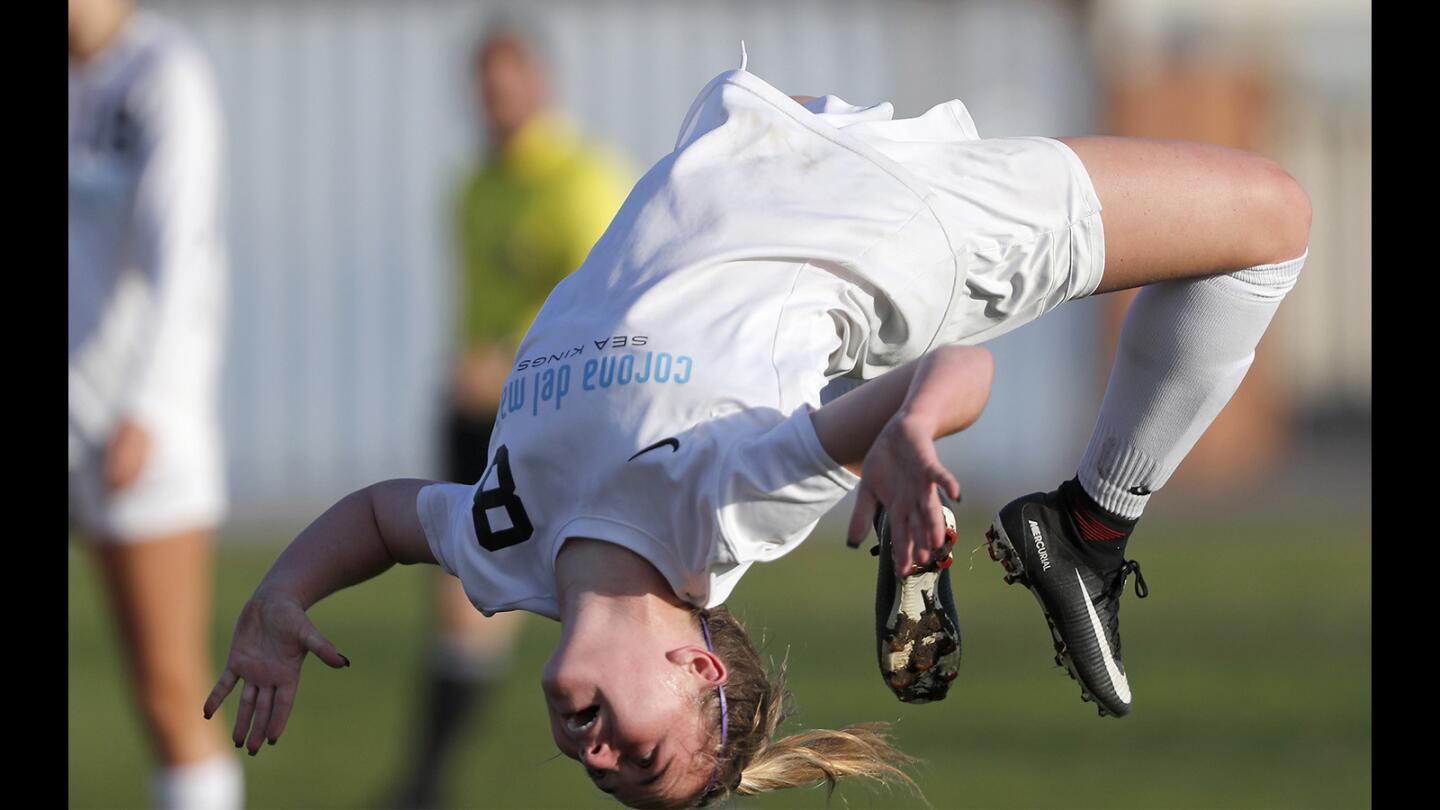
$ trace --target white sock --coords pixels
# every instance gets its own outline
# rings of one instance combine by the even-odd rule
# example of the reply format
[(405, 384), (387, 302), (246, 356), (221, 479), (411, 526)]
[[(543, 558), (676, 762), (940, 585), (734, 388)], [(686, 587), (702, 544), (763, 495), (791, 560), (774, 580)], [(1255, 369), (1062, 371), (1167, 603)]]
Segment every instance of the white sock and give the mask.
[(240, 810), (243, 806), (243, 770), (236, 756), (223, 752), (207, 760), (180, 766), (170, 766), (157, 769), (152, 780), (156, 810)]
[(1155, 284), (1140, 291), (1127, 312), (1097, 423), (1077, 474), (1086, 492), (1108, 511), (1128, 519), (1138, 518), (1152, 493), (1160, 488), (1233, 395), (1252, 363), (1254, 351), (1285, 294), (1293, 287), (1308, 253), (1284, 263), (1259, 266), (1224, 275)]

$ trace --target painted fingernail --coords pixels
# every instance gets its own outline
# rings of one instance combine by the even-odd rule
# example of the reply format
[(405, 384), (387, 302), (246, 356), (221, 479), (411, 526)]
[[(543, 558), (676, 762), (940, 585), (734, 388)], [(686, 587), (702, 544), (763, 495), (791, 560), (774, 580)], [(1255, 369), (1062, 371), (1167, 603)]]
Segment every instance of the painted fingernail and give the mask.
[(340, 657), (344, 662), (344, 666), (347, 667), (351, 666), (351, 662), (347, 657), (342, 654)]

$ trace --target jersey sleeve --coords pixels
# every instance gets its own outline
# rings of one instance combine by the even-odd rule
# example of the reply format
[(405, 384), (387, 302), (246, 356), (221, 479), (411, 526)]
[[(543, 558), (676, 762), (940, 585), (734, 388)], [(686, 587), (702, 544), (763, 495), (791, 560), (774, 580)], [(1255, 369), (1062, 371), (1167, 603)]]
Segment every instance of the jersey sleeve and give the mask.
[(422, 488), (417, 496), (417, 512), (431, 550), (439, 566), (451, 575), (458, 575), (455, 560), (462, 545), (476, 542), (471, 509), (479, 482), (469, 486), (449, 483), (430, 484)]
[(509, 545), (485, 547), (477, 537), (475, 503), (486, 478), (471, 485), (437, 483), (424, 486), (417, 496), (416, 509), (429, 546), (440, 567), (460, 580), (468, 598), (476, 608), (487, 615), (512, 610), (522, 610), (553, 618), (559, 616), (551, 565), (553, 548), (546, 546), (537, 538)]
[(221, 172), (221, 127), (219, 107), (211, 75), (199, 52), (175, 47), (156, 54), (144, 77), (137, 81), (124, 103), (138, 126), (141, 158), (134, 211), (135, 260), (152, 290), (155, 313), (142, 336), (136, 365), (126, 397), (126, 413), (155, 423), (167, 419), (167, 412), (195, 380), (212, 378), (213, 373), (196, 365), (216, 363), (215, 354), (206, 352), (213, 344), (195, 336), (215, 331), (223, 310), (223, 258), (219, 219)]
[(808, 536), (822, 516), (858, 485), (860, 478), (833, 461), (824, 450), (813, 427), (809, 405), (803, 405), (776, 426), (752, 438), (736, 442), (727, 456), (719, 482), (719, 525), (722, 538), (738, 563), (773, 560), (789, 552)]

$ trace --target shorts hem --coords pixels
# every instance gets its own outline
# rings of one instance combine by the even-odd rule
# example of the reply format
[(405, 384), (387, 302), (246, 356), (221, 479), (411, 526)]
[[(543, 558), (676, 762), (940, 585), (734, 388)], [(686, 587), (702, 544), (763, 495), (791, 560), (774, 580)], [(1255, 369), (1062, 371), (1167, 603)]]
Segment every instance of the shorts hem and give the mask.
[(134, 545), (161, 540), (180, 534), (195, 532), (214, 533), (224, 521), (225, 513), (223, 509), (140, 520), (106, 521), (80, 520), (76, 522), (76, 529), (86, 535), (90, 543), (98, 545)]
[[(1103, 279), (1105, 264), (1105, 243), (1101, 204), (1088, 171), (1079, 157), (1069, 145), (1055, 138), (1041, 138), (1051, 143), (1064, 155), (1071, 168), (1089, 209), (1084, 215), (1076, 218), (1071, 224), (1072, 257), (1081, 256), (1088, 258), (1087, 266), (1081, 267), (1072, 261), (1071, 271), (1072, 283), (1077, 272), (1083, 273), (1081, 284), (1070, 284), (1074, 291), (1066, 300), (1076, 300), (1093, 294)], [(1076, 246), (1075, 239), (1083, 239), (1086, 244)]]

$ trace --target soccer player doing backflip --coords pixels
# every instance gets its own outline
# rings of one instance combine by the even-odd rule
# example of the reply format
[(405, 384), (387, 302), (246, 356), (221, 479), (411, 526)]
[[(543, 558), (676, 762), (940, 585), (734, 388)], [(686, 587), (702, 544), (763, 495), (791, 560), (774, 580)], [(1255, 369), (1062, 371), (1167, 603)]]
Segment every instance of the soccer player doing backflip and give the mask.
[[(471, 485), (387, 480), (347, 496), (308, 527), (280, 557), (239, 616), (227, 667), (205, 707), (211, 713), (243, 679), (234, 739), (254, 750), (283, 732), (307, 651), (336, 667), (347, 663), (304, 614), (313, 602), (401, 563), (433, 562), (457, 576), (481, 612), (526, 610), (561, 622), (560, 641), (540, 676), (554, 741), (601, 789), (634, 806), (694, 806), (741, 794), (856, 776), (904, 781), (902, 756), (873, 724), (771, 739), (784, 708), (783, 676), (772, 685), (749, 639), (723, 605), (750, 565), (785, 556), (848, 491), (859, 490), (848, 542), (858, 546), (882, 504), (881, 537), (896, 579), (935, 572), (950, 551), (943, 497), (958, 498), (958, 480), (938, 462), (934, 440), (971, 426), (985, 406), (994, 369), (983, 343), (1074, 299), (1137, 286), (1093, 438), (1072, 481), (1003, 506), (992, 530), (992, 553), (1039, 598), (1069, 667), (1106, 713), (1125, 714), (1133, 700), (1120, 655), (1117, 610), (1122, 587), (1139, 566), (1126, 560), (1125, 542), (1146, 504), (1236, 389), (1278, 304), (1295, 281), (1308, 247), (1309, 199), (1275, 163), (1249, 154), (1196, 144), (1091, 137), (981, 139), (963, 104), (950, 100), (913, 119), (895, 119), (889, 103), (857, 108), (836, 97), (791, 98), (741, 67), (712, 79), (688, 110), (673, 150), (643, 177), (583, 265), (552, 292), (520, 346), (502, 396), (485, 475)], [(870, 381), (833, 399), (826, 391), (838, 377)], [(1066, 407), (1065, 391), (1035, 390)], [(937, 658), (947, 675), (958, 649)]]

